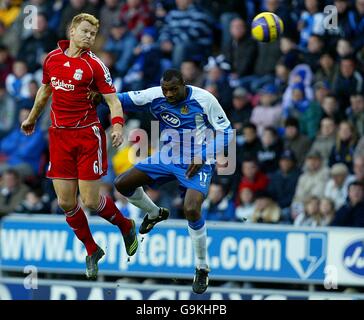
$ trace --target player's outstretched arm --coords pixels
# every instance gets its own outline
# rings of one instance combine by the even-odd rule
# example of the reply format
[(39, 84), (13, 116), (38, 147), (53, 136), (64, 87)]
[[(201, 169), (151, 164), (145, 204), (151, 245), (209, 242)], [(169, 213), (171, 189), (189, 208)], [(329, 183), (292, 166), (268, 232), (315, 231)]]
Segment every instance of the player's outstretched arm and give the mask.
[(49, 84), (42, 84), (40, 88), (38, 89), (34, 104), (32, 109), (29, 115), (26, 120), (25, 119), (21, 125), (21, 130), (27, 135), (31, 135), (34, 131), (36, 122), (39, 116), (44, 109), (52, 92), (51, 88)]
[(121, 103), (119, 99), (115, 93), (110, 93), (112, 94), (103, 94), (103, 96), (110, 109), (111, 116), (112, 130), (111, 136), (112, 138), (112, 145), (113, 147), (117, 147), (121, 145), (123, 141), (123, 128), (124, 122), (123, 115), (123, 111)]

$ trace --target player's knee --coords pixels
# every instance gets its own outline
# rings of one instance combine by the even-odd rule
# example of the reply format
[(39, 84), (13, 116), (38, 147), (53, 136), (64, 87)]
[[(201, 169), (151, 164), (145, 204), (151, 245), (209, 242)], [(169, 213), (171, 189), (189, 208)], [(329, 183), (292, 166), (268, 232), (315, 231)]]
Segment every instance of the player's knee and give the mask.
[(122, 174), (115, 178), (114, 183), (115, 188), (116, 188), (122, 195), (127, 196), (130, 192), (128, 185), (125, 180), (125, 175)]
[(58, 199), (58, 204), (60, 208), (64, 211), (69, 211), (75, 208), (77, 204), (75, 200), (67, 199)]
[(92, 211), (96, 211), (98, 209), (99, 203), (99, 197), (98, 199), (86, 198), (84, 199), (82, 199), (82, 201), (85, 206), (86, 207), (90, 210)]
[(191, 221), (195, 221), (199, 219), (200, 217), (200, 209), (197, 203), (192, 203), (184, 206), (184, 214), (187, 220)]

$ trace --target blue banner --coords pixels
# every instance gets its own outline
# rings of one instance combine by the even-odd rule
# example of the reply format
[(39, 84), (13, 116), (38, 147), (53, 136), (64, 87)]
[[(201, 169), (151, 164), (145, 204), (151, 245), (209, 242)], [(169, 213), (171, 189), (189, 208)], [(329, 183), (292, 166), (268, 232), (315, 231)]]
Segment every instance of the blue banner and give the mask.
[(35, 288), (26, 288), (22, 280), (9, 278), (0, 280), (0, 300), (188, 300), (266, 300), (321, 300), (325, 299), (340, 300), (364, 300), (364, 294), (347, 294), (331, 292), (312, 292), (280, 290), (224, 288), (211, 287), (203, 294), (194, 294), (189, 286), (147, 285), (138, 284), (108, 283), (98, 283), (74, 281), (46, 280), (40, 280)]
[[(240, 225), (236, 223), (216, 223), (208, 223), (208, 248), (212, 279), (220, 279), (291, 282), (306, 283), (322, 283), (325, 277), (324, 271), (327, 258), (327, 247), (328, 236), (327, 231), (322, 231), (281, 226), (256, 225)], [(136, 256), (129, 258), (126, 254), (121, 234), (116, 227), (103, 221), (97, 217), (89, 218), (91, 230), (97, 243), (105, 250), (106, 254), (99, 264), (99, 274), (178, 278), (191, 278), (194, 271), (194, 257), (192, 244), (187, 229), (187, 221), (173, 220), (161, 223), (147, 235), (139, 236), (139, 247)], [(47, 271), (59, 273), (84, 273), (86, 252), (82, 244), (75, 236), (62, 217), (9, 216), (3, 220), (1, 234), (1, 268), (9, 270), (22, 270), (27, 266), (35, 266), (38, 271)]]

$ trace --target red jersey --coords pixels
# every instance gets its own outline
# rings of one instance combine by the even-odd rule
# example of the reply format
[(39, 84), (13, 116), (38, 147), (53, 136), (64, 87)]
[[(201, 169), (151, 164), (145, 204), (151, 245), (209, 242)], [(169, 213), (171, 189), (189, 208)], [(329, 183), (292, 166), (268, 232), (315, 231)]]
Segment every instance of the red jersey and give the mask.
[(65, 52), (69, 45), (69, 40), (63, 40), (58, 42), (58, 48), (48, 54), (44, 62), (43, 69), (43, 84), (50, 84), (52, 91), (52, 99), (51, 114), (52, 126), (56, 127), (79, 128), (86, 127), (99, 122), (95, 107), (87, 97), (87, 94), (91, 91), (96, 91), (102, 94), (107, 94), (116, 92), (108, 69), (96, 55), (87, 49), (77, 58), (67, 56)]

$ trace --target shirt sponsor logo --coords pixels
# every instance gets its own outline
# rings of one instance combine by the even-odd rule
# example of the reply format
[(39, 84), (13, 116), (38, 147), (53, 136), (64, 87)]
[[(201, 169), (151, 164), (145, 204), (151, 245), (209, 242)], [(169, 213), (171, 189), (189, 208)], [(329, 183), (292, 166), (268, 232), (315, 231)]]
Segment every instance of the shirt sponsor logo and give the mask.
[(364, 276), (364, 239), (360, 240), (359, 240), (352, 243), (345, 249), (343, 257), (344, 266), (353, 273), (360, 276)]
[(70, 83), (66, 83), (64, 80), (60, 80), (55, 77), (52, 77), (51, 80), (51, 84), (54, 88), (56, 90), (70, 91), (74, 91), (75, 89), (75, 87), (72, 83), (71, 85), (71, 80), (67, 81)]
[(161, 115), (162, 120), (169, 125), (173, 127), (179, 127), (180, 125), (180, 119), (173, 114), (169, 112), (162, 112)]

